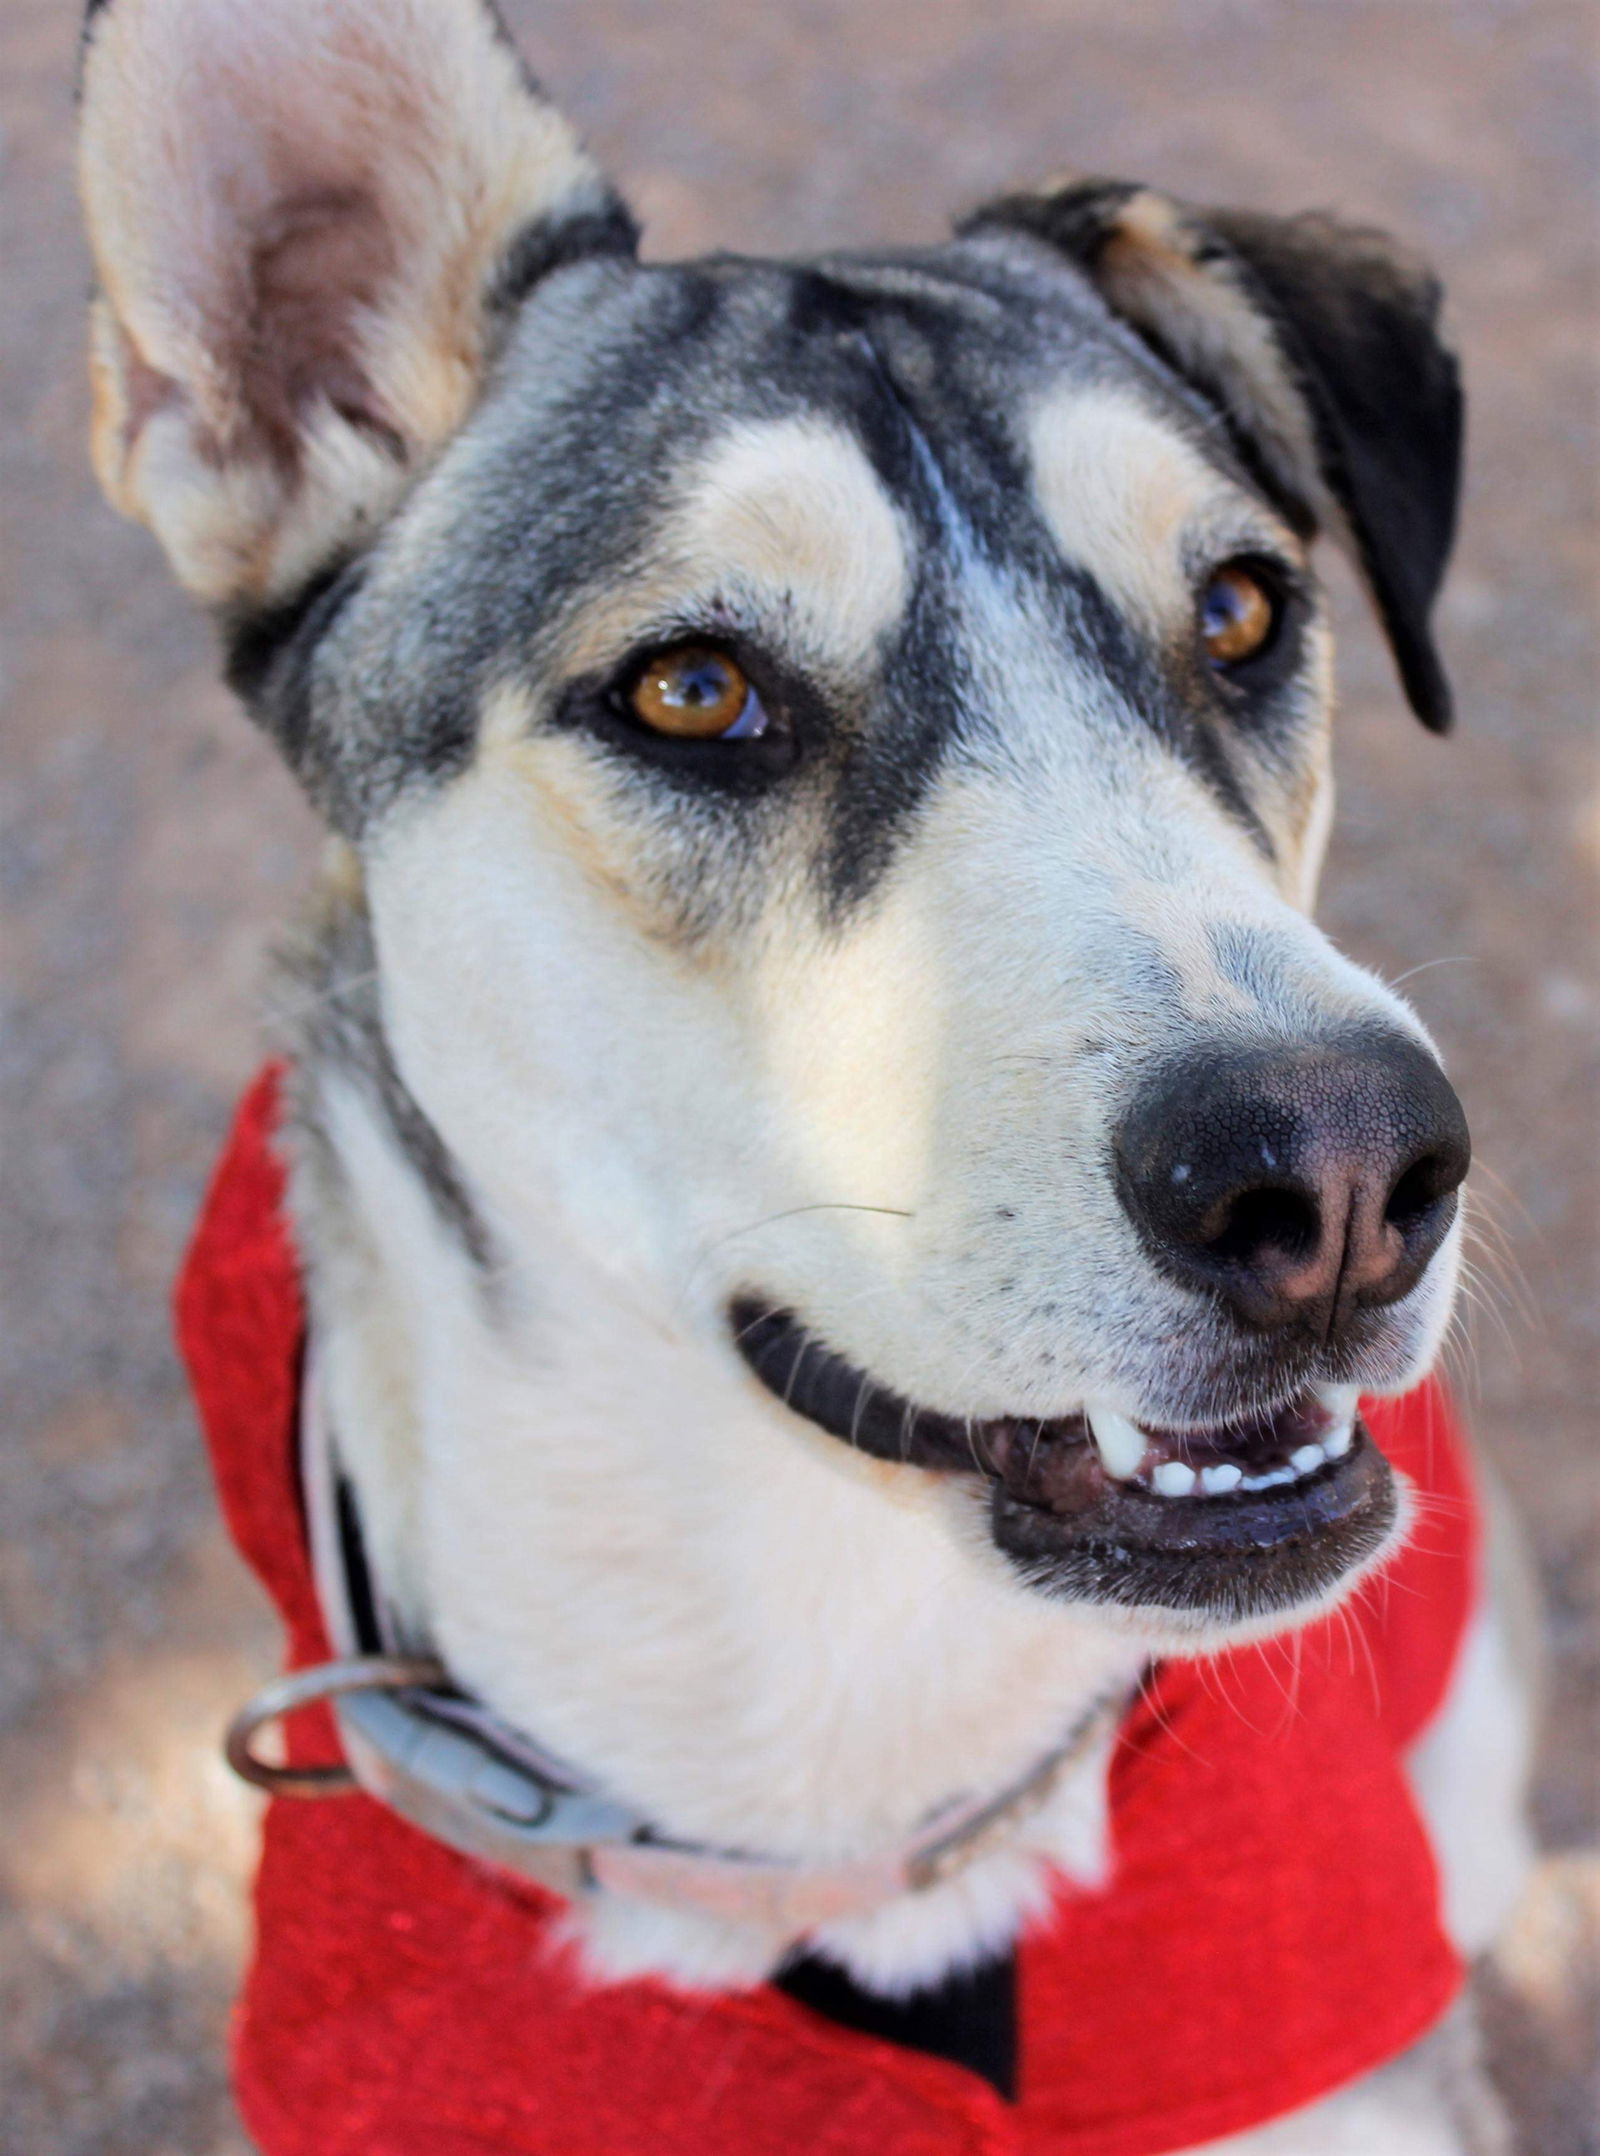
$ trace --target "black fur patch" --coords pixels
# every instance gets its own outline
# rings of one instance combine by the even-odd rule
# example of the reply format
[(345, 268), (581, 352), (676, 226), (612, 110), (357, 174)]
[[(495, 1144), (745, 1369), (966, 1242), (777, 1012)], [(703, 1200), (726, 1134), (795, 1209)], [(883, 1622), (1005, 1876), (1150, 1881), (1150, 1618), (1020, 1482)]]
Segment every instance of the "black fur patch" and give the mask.
[(1441, 290), (1435, 278), (1404, 265), (1380, 235), (1348, 229), (1320, 217), (1278, 219), (1245, 213), (1213, 213), (1211, 223), (1244, 268), (1301, 382), (1310, 409), (1324, 478), (1345, 511), (1409, 700), (1424, 725), (1441, 734), (1452, 724), (1453, 698), (1429, 629), (1429, 616), (1449, 558), (1457, 520), (1464, 425), (1464, 403), (1457, 360), (1437, 335)]
[(806, 1954), (797, 1958), (775, 1979), (777, 1987), (808, 2009), (857, 2032), (949, 2061), (987, 2080), (1009, 2102), (1016, 2098), (1018, 2033), (1017, 1964), (1014, 1953), (946, 1979), (942, 1984), (896, 2000), (866, 1991), (835, 1965)]
[(875, 887), (893, 857), (899, 838), (929, 790), (962, 721), (967, 666), (946, 608), (939, 575), (930, 569), (915, 588), (902, 633), (885, 659), (883, 674), (884, 709), (872, 726), (857, 733), (842, 755), (832, 778), (826, 817), (826, 838), (815, 863), (827, 913), (839, 918)]
[(508, 312), (526, 299), (536, 286), (556, 270), (591, 257), (615, 256), (631, 257), (636, 251), (640, 234), (636, 220), (618, 197), (609, 194), (602, 205), (569, 217), (547, 216), (525, 226), (502, 253), (485, 298), (491, 312)]
[(312, 662), (321, 639), (359, 588), (363, 573), (361, 562), (342, 559), (325, 566), (289, 599), (264, 609), (232, 609), (219, 620), (224, 650), (224, 678), (256, 721), (276, 740), (290, 766), (303, 773), (313, 743)]

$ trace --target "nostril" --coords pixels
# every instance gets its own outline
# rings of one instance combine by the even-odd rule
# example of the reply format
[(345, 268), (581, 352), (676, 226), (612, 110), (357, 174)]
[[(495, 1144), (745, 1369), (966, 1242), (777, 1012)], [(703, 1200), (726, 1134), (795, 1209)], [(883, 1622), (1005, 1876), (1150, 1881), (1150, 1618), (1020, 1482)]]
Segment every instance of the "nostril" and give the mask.
[(1408, 1166), (1393, 1183), (1384, 1210), (1384, 1220), (1404, 1234), (1422, 1225), (1435, 1210), (1441, 1199), (1452, 1193), (1461, 1180), (1461, 1172), (1454, 1159), (1441, 1152), (1431, 1152)]
[(1305, 1195), (1287, 1189), (1265, 1187), (1248, 1189), (1229, 1199), (1220, 1229), (1205, 1239), (1204, 1248), (1216, 1259), (1244, 1264), (1254, 1263), (1269, 1249), (1293, 1259), (1307, 1258), (1317, 1250), (1321, 1232), (1320, 1217), (1315, 1203)]

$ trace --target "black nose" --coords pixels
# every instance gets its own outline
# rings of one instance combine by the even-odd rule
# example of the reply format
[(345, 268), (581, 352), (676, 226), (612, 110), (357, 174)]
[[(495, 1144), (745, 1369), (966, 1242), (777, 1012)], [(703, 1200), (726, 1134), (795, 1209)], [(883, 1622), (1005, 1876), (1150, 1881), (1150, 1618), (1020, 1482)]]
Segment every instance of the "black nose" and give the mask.
[(1263, 1329), (1299, 1325), (1333, 1339), (1356, 1309), (1394, 1302), (1414, 1286), (1448, 1230), (1470, 1159), (1470, 1139), (1460, 1102), (1433, 1057), (1406, 1037), (1370, 1029), (1326, 1043), (1289, 1049), (1213, 1050), (1167, 1067), (1139, 1094), (1116, 1135), (1120, 1200), (1163, 1268), (1186, 1284), (1219, 1293), (1247, 1323)]

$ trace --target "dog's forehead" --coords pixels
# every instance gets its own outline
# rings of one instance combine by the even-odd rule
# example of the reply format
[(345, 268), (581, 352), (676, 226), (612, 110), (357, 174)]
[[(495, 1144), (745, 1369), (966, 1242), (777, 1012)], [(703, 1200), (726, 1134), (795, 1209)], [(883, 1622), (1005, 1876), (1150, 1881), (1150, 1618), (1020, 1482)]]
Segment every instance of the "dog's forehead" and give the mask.
[[(545, 468), (547, 506), (576, 495), (616, 512), (613, 528), (638, 530), (660, 511), (681, 508), (698, 465), (711, 492), (769, 492), (773, 509), (793, 509), (800, 548), (834, 494), (866, 499), (865, 475), (846, 477), (845, 441), (906, 515), (938, 525), (953, 507), (994, 552), (1003, 553), (1018, 539), (1018, 509), (1047, 436), (1034, 422), (1041, 406), (1059, 415), (1076, 400), (1119, 398), (1143, 412), (1148, 430), (1190, 441), (1194, 469), (1208, 463), (1218, 484), (1229, 452), (1220, 431), (1076, 272), (1010, 260), (1004, 250), (970, 244), (925, 252), (791, 264), (721, 260), (685, 266), (595, 271), (536, 299), (527, 310), (503, 375), (494, 431), (504, 447), (510, 429)], [(788, 470), (780, 439), (758, 460), (748, 449), (762, 426), (787, 428)], [(728, 533), (761, 547), (754, 515)]]
[(834, 648), (811, 656), (848, 663), (908, 604), (914, 565), (961, 544), (1015, 570), (1065, 560), (1093, 570), (1095, 495), (1080, 484), (1088, 463), (1121, 467), (1126, 479), (1111, 522), (1126, 527), (1126, 497), (1145, 491), (1157, 526), (1214, 493), (1241, 492), (1221, 433), (1076, 275), (968, 242), (940, 250), (792, 265), (722, 259), (679, 267), (597, 265), (563, 274), (526, 306), (487, 403), (405, 531), (403, 557), (422, 552), (436, 607), (449, 582), (501, 609), (501, 628), (563, 623), (577, 641), (561, 651), (563, 663), (601, 663), (629, 605), (695, 603), (721, 575), (783, 595), (801, 635), (827, 618)]

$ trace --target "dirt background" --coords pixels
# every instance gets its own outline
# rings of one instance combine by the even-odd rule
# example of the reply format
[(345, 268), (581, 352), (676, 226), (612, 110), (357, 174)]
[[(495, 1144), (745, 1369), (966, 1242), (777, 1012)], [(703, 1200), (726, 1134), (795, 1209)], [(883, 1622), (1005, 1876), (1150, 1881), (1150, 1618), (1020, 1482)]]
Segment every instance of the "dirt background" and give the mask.
[[(1567, 0), (1319, 0), (1314, 7), (1235, 0), (798, 0), (754, 10), (718, 0), (554, 0), (510, 9), (524, 46), (641, 208), (653, 253), (934, 237), (951, 208), (1066, 165), (1148, 179), (1204, 200), (1341, 209), (1392, 225), (1432, 252), (1450, 283), (1474, 404), (1464, 541), (1442, 619), (1463, 715), (1457, 740), (1440, 746), (1403, 716), (1385, 657), (1347, 592), (1339, 823), (1324, 916), (1352, 950), (1406, 985), (1442, 1041), (1475, 1123), (1484, 1225), (1462, 1385), (1534, 1534), (1548, 1595), (1552, 1695), (1536, 1813), (1547, 1856), (1494, 1975), (1496, 2047), (1534, 2156), (1600, 2150), (1595, 2074), (1600, 1551), (1596, 1498), (1596, 912), (1600, 793), (1595, 737), (1596, 14)], [(259, 1053), (255, 995), (263, 950), (290, 908), (314, 839), (298, 797), (215, 684), (209, 633), (174, 592), (150, 542), (103, 507), (85, 470), (82, 308), (87, 275), (69, 179), (76, 10), (65, 0), (0, 0), (0, 429), (3, 587), (4, 1261), (0, 1461), (0, 2144), (21, 2156), (236, 2156), (245, 2149), (223, 2085), (223, 2025), (240, 1949), (253, 1808), (215, 1758), (222, 1717), (274, 1664), (274, 1627), (221, 1540), (164, 1317), (167, 1287), (231, 1099)]]

